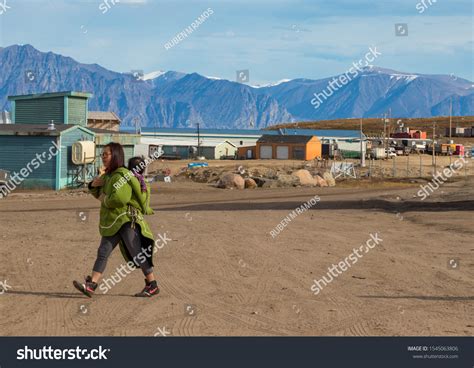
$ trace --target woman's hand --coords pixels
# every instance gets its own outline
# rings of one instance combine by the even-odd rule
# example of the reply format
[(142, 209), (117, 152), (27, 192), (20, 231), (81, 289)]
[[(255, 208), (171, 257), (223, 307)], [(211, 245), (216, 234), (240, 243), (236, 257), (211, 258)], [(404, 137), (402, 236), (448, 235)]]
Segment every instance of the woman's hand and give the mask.
[(104, 180), (100, 177), (95, 177), (91, 184), (91, 187), (102, 187), (104, 184)]
[(103, 166), (99, 168), (98, 171), (98, 176), (101, 176), (105, 174), (106, 172), (106, 168)]

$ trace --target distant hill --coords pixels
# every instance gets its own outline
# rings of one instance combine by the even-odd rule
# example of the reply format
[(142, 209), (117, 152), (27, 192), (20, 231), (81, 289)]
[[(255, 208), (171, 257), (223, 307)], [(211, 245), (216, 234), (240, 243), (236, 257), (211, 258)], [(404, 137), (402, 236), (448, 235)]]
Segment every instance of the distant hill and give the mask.
[(93, 93), (94, 97), (90, 101), (90, 110), (114, 111), (122, 120), (124, 126), (133, 126), (135, 118), (144, 127), (194, 127), (199, 122), (203, 128), (261, 128), (280, 123), (334, 119), (379, 117), (390, 109), (394, 117), (429, 117), (449, 114), (451, 99), (453, 103), (453, 115), (463, 116), (474, 115), (474, 88), (472, 82), (452, 76), (412, 74), (377, 68), (366, 68), (348, 84), (338, 90), (317, 109), (311, 103), (315, 93), (319, 93), (325, 89), (332, 78), (317, 80), (302, 79), (286, 80), (264, 87), (257, 88), (231, 81), (203, 76), (196, 73), (187, 74), (173, 71), (146, 73), (144, 80), (138, 80), (130, 74), (113, 72), (95, 64), (82, 64), (68, 57), (48, 52), (41, 52), (30, 45), (15, 45), (0, 49), (0, 108), (9, 109), (7, 95), (73, 90)]
[[(395, 131), (400, 126), (408, 127), (411, 129), (419, 129), (427, 132), (429, 137), (432, 137), (433, 125), (435, 122), (436, 136), (444, 136), (446, 129), (450, 125), (450, 116), (440, 116), (442, 117), (420, 118), (395, 118), (389, 119), (386, 123), (386, 129), (391, 128), (391, 132)], [(360, 119), (338, 119), (336, 120), (328, 120), (305, 122), (300, 122), (284, 124), (279, 124), (266, 128), (272, 130), (284, 128), (291, 129), (297, 128), (304, 129), (343, 129), (360, 130)], [(379, 136), (384, 132), (384, 121), (380, 118), (363, 118), (362, 122), (363, 131), (366, 135)], [(451, 123), (452, 128), (461, 127), (474, 127), (474, 116), (452, 116)]]

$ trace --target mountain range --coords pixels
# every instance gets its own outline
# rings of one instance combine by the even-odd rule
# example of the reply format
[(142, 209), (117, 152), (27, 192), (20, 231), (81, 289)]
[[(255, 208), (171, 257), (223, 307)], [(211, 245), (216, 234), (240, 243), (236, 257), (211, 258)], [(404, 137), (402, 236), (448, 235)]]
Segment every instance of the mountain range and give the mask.
[(474, 83), (451, 75), (431, 75), (408, 73), (374, 67), (364, 68), (345, 85), (337, 89), (316, 108), (312, 101), (316, 94), (326, 90), (333, 77), (318, 80), (304, 79), (285, 80), (268, 86), (253, 86), (223, 79), (208, 77), (195, 73), (188, 74), (174, 71), (154, 72), (143, 75), (136, 75), (111, 71), (96, 64), (83, 64), (71, 58), (50, 52), (42, 52), (29, 45), (13, 45), (0, 49), (0, 108), (10, 110), (7, 96), (34, 93), (54, 92), (71, 90), (93, 93), (88, 105), (90, 111), (114, 111), (122, 120), (122, 126), (133, 126), (137, 123), (144, 127), (195, 127), (198, 122), (202, 128), (261, 128), (280, 123), (334, 119), (379, 117), (391, 110), (392, 117), (409, 118), (449, 115), (452, 105), (452, 114), (456, 116), (474, 115)]

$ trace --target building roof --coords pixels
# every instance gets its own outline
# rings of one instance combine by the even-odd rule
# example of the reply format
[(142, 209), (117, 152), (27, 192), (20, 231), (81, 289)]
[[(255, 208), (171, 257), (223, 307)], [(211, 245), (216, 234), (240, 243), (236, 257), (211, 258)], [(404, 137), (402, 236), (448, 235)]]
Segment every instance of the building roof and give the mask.
[[(259, 137), (263, 135), (303, 135), (316, 136), (320, 138), (351, 139), (360, 139), (360, 130), (336, 130), (296, 129), (261, 130), (257, 129), (200, 129), (200, 136), (214, 135), (227, 136), (237, 136), (242, 138), (246, 137), (251, 138)], [(141, 128), (142, 135), (151, 136), (155, 133), (158, 135), (190, 136), (197, 135), (197, 128)], [(365, 138), (364, 133), (362, 138)]]
[(112, 121), (110, 120), (117, 121), (119, 124), (121, 121), (120, 119), (114, 112), (110, 111), (88, 111), (88, 120), (103, 120)]
[(123, 135), (138, 135), (140, 134), (135, 134), (135, 132), (126, 132), (113, 130), (96, 128), (90, 127), (88, 127), (86, 128), (93, 132), (99, 134), (104, 134)]
[(94, 134), (94, 132), (87, 128), (77, 125), (59, 124), (55, 124), (55, 130), (48, 130), (48, 124), (0, 124), (0, 135), (10, 135), (33, 136), (57, 136), (71, 129), (80, 129), (92, 134)]
[(34, 94), (20, 95), (12, 96), (8, 96), (8, 101), (35, 99), (49, 98), (70, 96), (73, 97), (90, 98), (94, 95), (93, 94), (84, 92), (68, 91), (63, 91), (65, 92), (44, 93)]
[[(202, 128), (200, 130), (200, 134), (221, 134), (244, 135), (262, 135), (265, 131), (257, 129), (214, 129)], [(197, 134), (197, 128), (164, 128), (142, 127), (141, 129), (142, 133), (168, 133), (191, 134)]]
[[(156, 138), (147, 138), (141, 137), (141, 144), (150, 144), (168, 146), (173, 146), (198, 147), (197, 140), (190, 141), (190, 140), (183, 139), (163, 138), (164, 139)], [(234, 144), (226, 140), (219, 140), (221, 141), (201, 139), (200, 144), (201, 147), (216, 147), (221, 144), (226, 143), (230, 144), (231, 146), (236, 147)]]
[(310, 141), (313, 137), (314, 136), (306, 135), (264, 135), (259, 139), (256, 141), (259, 143), (306, 143)]
[[(309, 135), (316, 136), (319, 138), (350, 138), (354, 139), (355, 138), (360, 139), (360, 130), (334, 130), (336, 129), (328, 130), (304, 129), (280, 129), (275, 131), (279, 133), (277, 134), (288, 135)], [(365, 137), (364, 133), (363, 135), (364, 139)]]

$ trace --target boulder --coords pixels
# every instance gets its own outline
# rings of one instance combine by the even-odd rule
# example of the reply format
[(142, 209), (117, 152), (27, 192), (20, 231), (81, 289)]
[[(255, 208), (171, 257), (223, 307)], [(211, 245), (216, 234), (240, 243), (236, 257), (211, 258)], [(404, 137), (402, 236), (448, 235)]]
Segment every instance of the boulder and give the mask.
[(258, 166), (248, 169), (249, 176), (253, 176), (262, 177), (272, 179), (276, 179), (277, 174), (276, 170), (270, 168)]
[(283, 187), (294, 187), (300, 185), (300, 181), (298, 177), (296, 176), (284, 174), (278, 174), (277, 177), (278, 186)]
[(266, 179), (258, 177), (253, 177), (250, 179), (254, 180), (258, 187), (263, 187), (264, 182), (265, 184)]
[(321, 176), (317, 175), (316, 175), (314, 179), (315, 179), (316, 183), (317, 186), (322, 187), (328, 187), (328, 184), (325, 179), (324, 180)]
[(218, 189), (219, 188), (228, 189), (232, 188), (243, 189), (245, 188), (245, 182), (243, 178), (239, 175), (232, 173), (227, 173), (220, 177), (220, 178), (217, 184)]
[(246, 178), (244, 182), (246, 190), (247, 189), (253, 189), (257, 188), (257, 184), (256, 181), (251, 178)]
[(263, 184), (262, 187), (263, 188), (275, 188), (279, 187), (278, 182), (277, 180), (269, 179), (265, 179)]
[(330, 172), (325, 172), (323, 175), (324, 180), (327, 182), (328, 186), (332, 187), (336, 185), (336, 182), (333, 176)]
[(313, 177), (308, 170), (301, 169), (296, 171), (292, 173), (292, 175), (298, 178), (302, 186), (312, 186), (316, 185), (316, 182)]

